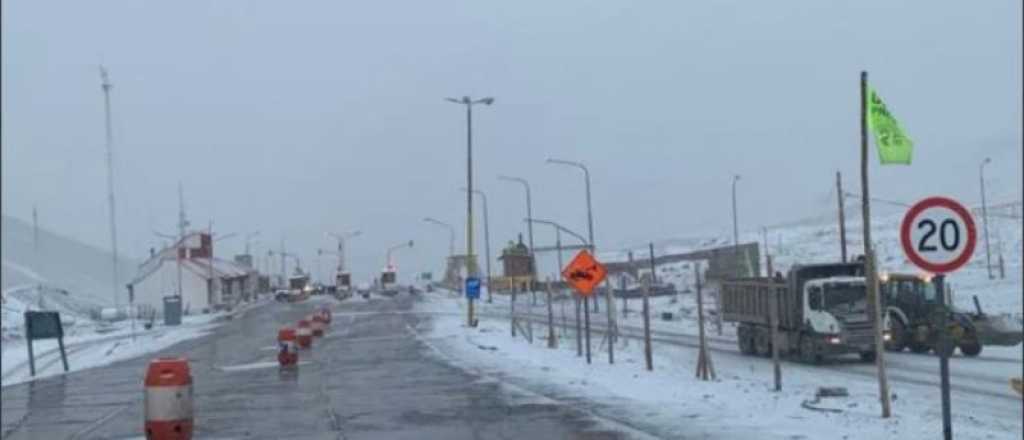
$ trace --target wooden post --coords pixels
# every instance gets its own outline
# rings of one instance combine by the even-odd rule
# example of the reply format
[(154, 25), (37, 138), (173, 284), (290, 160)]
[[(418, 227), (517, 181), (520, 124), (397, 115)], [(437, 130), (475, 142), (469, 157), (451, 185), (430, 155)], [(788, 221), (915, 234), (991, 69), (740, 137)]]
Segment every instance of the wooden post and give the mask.
[[(649, 372), (653, 370), (653, 364), (651, 344), (650, 334), (649, 303), (650, 279), (644, 283), (643, 298), (643, 311), (644, 333), (644, 341), (645, 345), (644, 350), (646, 364), (646, 368)], [(651, 245), (651, 249), (653, 250), (653, 245)]]
[(582, 340), (582, 333), (580, 316), (581, 314), (581, 305), (579, 295), (574, 293), (573, 295), (575, 307), (575, 334), (577, 346), (577, 356), (580, 357), (583, 355)]
[(845, 226), (844, 201), (844, 195), (841, 184), (841, 174), (838, 170), (836, 173), (836, 180), (838, 199), (838, 205), (839, 227), (841, 251), (841, 261), (845, 263), (847, 260), (846, 233)]
[(865, 272), (869, 300), (872, 304), (874, 315), (875, 360), (877, 368), (877, 375), (883, 418), (891, 417), (891, 403), (885, 368), (884, 353), (881, 324), (884, 318), (881, 312), (881, 307), (878, 295), (877, 272), (870, 234), (870, 201), (868, 170), (868, 143), (867, 110), (868, 100), (867, 81), (868, 75), (866, 71), (862, 71), (860, 80), (861, 104), (861, 168), (863, 231), (863, 237), (864, 255), (866, 260)]
[(30, 332), (26, 332), (26, 338), (28, 353), (30, 372), (30, 376), (35, 376), (35, 367), (33, 345), (33, 341)]
[(589, 301), (588, 296), (583, 296), (584, 301), (583, 305), (584, 311), (585, 333), (586, 351), (586, 360), (589, 365), (591, 362), (591, 349), (590, 334)]
[(68, 372), (69, 368), (66, 356), (66, 353), (63, 341), (63, 336), (58, 336), (58, 343), (64, 372)]
[(775, 391), (781, 391), (782, 387), (781, 380), (781, 370), (779, 356), (778, 322), (779, 308), (779, 288), (773, 286), (770, 288), (771, 298), (770, 311), (771, 343)]
[(552, 296), (551, 283), (550, 278), (547, 283), (546, 293), (547, 295), (548, 323), (549, 327), (548, 336), (548, 348), (556, 348), (557, 344), (555, 336), (553, 323), (554, 323), (553, 311)]
[(516, 324), (515, 305), (517, 294), (518, 287), (513, 283), (511, 291), (510, 308), (511, 332), (513, 338), (517, 337), (516, 336)]
[(694, 262), (695, 282), (697, 294), (699, 344), (698, 361), (697, 366), (696, 377), (702, 380), (707, 380), (714, 375), (713, 371), (710, 367), (710, 359), (706, 344), (706, 338), (703, 308), (703, 298), (699, 267), (699, 262)]

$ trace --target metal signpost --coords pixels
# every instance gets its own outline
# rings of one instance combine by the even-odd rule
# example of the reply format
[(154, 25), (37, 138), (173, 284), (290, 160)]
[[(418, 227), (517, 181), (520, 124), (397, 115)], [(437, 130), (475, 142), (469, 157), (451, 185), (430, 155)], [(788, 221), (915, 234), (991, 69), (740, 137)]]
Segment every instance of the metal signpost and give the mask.
[(35, 367), (33, 345), (33, 340), (57, 338), (58, 342), (59, 348), (64, 371), (69, 371), (63, 340), (63, 330), (59, 312), (53, 311), (25, 311), (24, 316), (26, 331), (26, 338), (29, 363), (31, 376), (35, 376)]
[(587, 364), (591, 363), (590, 327), (589, 322), (589, 297), (594, 295), (594, 289), (607, 277), (607, 269), (591, 255), (585, 248), (579, 252), (562, 271), (562, 276), (577, 292), (584, 300), (583, 308), (584, 314)]
[(914, 204), (904, 216), (900, 229), (901, 244), (908, 259), (920, 268), (936, 275), (933, 280), (938, 299), (937, 315), (939, 334), (938, 354), (940, 361), (943, 439), (952, 440), (949, 368), (949, 359), (952, 349), (948, 334), (946, 306), (946, 292), (943, 277), (961, 267), (969, 261), (976, 245), (976, 228), (972, 217), (966, 208), (954, 200), (944, 197), (929, 197)]

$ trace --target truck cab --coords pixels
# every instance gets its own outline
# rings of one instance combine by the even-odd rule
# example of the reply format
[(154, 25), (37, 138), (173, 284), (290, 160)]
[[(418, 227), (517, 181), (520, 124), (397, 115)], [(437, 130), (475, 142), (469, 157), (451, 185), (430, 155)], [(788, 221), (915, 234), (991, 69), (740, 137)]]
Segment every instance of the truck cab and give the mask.
[(817, 349), (811, 349), (821, 354), (856, 352), (866, 358), (871, 358), (873, 354), (874, 330), (864, 277), (837, 276), (809, 280), (805, 283), (803, 295), (805, 338), (813, 338)]

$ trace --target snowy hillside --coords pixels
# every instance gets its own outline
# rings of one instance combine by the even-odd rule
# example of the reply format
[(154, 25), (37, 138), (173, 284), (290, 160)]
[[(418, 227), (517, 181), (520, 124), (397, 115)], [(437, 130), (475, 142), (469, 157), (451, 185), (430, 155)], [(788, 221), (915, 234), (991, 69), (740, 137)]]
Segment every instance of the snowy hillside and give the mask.
[[(66, 290), (70, 296), (86, 301), (107, 304), (113, 303), (112, 268), (112, 258), (109, 252), (54, 233), (40, 228), (38, 249), (34, 246), (32, 225), (8, 216), (2, 216), (2, 251), (0, 255), (2, 259), (2, 287), (5, 291), (14, 287), (42, 284), (47, 287)], [(126, 299), (126, 291), (123, 285), (136, 271), (138, 263), (122, 256), (119, 266), (120, 287), (118, 291)]]
[[(986, 257), (980, 218), (976, 218), (979, 236), (972, 260), (963, 268), (947, 278), (953, 290), (955, 303), (961, 308), (974, 310), (972, 296), (977, 294), (984, 311), (996, 313), (1010, 313), (1020, 317), (1022, 308), (1022, 251), (1024, 247), (1021, 219), (999, 214), (990, 216), (989, 227), (994, 279), (989, 281), (985, 265)], [(772, 255), (774, 270), (785, 272), (792, 264), (840, 261), (839, 229), (836, 220), (825, 217), (767, 229), (768, 254)], [(881, 210), (873, 216), (871, 233), (882, 271), (895, 272), (920, 272), (904, 256), (898, 237), (898, 228), (904, 212), (900, 209)], [(715, 246), (726, 246), (732, 243), (731, 233), (690, 240), (687, 245), (680, 245), (679, 239), (672, 242), (655, 242), (655, 254), (677, 253)], [(692, 284), (692, 267), (685, 263), (658, 266), (659, 278), (674, 284), (681, 289)], [(850, 259), (863, 253), (862, 228), (859, 212), (847, 213), (847, 251)], [(740, 231), (740, 242), (764, 242), (765, 237), (761, 231)], [(625, 260), (625, 251), (615, 252), (602, 252), (602, 258), (610, 260)], [(999, 279), (998, 256), (1001, 251), (1004, 261), (1005, 279)], [(646, 257), (648, 249), (632, 249), (638, 258)]]

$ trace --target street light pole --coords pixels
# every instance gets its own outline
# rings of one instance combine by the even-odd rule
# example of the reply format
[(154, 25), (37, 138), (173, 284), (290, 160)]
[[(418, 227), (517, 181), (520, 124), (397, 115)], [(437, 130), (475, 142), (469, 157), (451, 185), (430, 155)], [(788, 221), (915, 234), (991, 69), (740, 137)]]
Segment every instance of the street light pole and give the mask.
[[(577, 162), (550, 158), (545, 162), (553, 164), (557, 164), (574, 167), (580, 169), (584, 172), (587, 210), (588, 229), (588, 233), (590, 252), (596, 256), (596, 248), (594, 242), (591, 199), (590, 180), (589, 170), (584, 164)], [(610, 312), (612, 307), (611, 290), (609, 287), (607, 299), (607, 306)], [(594, 312), (599, 311), (599, 301), (594, 301)]]
[[(486, 195), (481, 190), (475, 190), (472, 192), (481, 197), (484, 214), (484, 225), (485, 245), (487, 280), (487, 302), (491, 304), (493, 300), (491, 290), (492, 273), (491, 268), (491, 253), (489, 245), (489, 218)], [(467, 191), (463, 186), (462, 190)]]
[(326, 234), (334, 238), (338, 241), (338, 268), (337, 270), (339, 274), (344, 273), (345, 267), (345, 239), (352, 238), (362, 235), (360, 230), (356, 230), (344, 234), (340, 234), (329, 232)]
[(984, 170), (985, 166), (991, 162), (990, 158), (986, 157), (979, 166), (979, 173), (982, 204), (983, 223), (985, 243), (986, 261), (986, 267), (989, 280), (993, 278), (991, 264), (991, 256), (989, 242), (989, 237), (987, 213), (986, 193), (985, 189)]
[[(527, 221), (528, 231), (529, 250), (530, 262), (530, 273), (531, 277), (530, 288), (532, 295), (532, 300), (535, 305), (536, 301), (536, 297), (533, 286), (536, 270), (532, 223), (532, 222)], [(498, 178), (502, 180), (517, 182), (524, 186), (526, 194), (527, 216), (528, 219), (532, 219), (532, 205), (530, 185), (526, 179), (501, 175)]]
[(472, 100), (469, 96), (464, 96), (460, 99), (450, 98), (446, 98), (447, 101), (459, 104), (465, 105), (467, 121), (467, 214), (467, 228), (466, 232), (467, 240), (466, 244), (467, 270), (468, 275), (471, 276), (477, 272), (474, 258), (473, 247), (473, 217), (472, 200), (473, 196), (472, 161), (472, 106), (475, 104), (491, 105), (494, 101), (493, 97), (488, 97), (476, 100)]
[(426, 222), (441, 226), (448, 229), (450, 234), (449, 247), (449, 257), (455, 256), (454, 250), (455, 234), (455, 230), (453, 226), (449, 224), (433, 218), (431, 217), (425, 217), (423, 220)]

